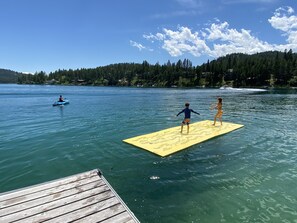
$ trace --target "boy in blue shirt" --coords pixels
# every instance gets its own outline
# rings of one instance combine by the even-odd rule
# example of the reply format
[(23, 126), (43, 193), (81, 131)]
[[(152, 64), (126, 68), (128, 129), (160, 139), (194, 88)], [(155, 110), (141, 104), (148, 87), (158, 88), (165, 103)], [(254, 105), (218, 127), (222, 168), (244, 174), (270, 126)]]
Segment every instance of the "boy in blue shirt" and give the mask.
[(184, 109), (175, 116), (177, 116), (181, 114), (182, 113), (184, 113), (185, 117), (184, 115), (184, 119), (181, 124), (181, 134), (183, 131), (183, 127), (186, 123), (187, 125), (187, 133), (189, 133), (189, 127), (191, 115), (191, 111), (192, 112), (196, 114), (200, 115), (199, 113), (189, 108), (190, 103), (189, 105), (189, 103), (185, 103), (185, 109)]

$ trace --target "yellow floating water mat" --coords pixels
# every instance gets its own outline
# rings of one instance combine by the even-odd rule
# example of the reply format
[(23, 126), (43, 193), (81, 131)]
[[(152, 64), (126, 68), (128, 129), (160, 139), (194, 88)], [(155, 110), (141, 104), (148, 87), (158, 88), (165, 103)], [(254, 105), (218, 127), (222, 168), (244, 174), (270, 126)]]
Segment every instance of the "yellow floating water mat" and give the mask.
[(180, 133), (181, 127), (179, 126), (170, 128), (152, 133), (139, 136), (123, 140), (125, 142), (149, 151), (163, 157), (182, 150), (194, 145), (210, 139), (227, 133), (235, 130), (244, 126), (245, 125), (231, 123), (227, 122), (223, 122), (223, 125), (221, 126), (220, 122), (217, 122), (215, 127), (211, 124), (214, 122), (209, 120), (206, 120), (190, 124), (190, 130), (187, 135), (187, 126), (185, 125), (183, 129), (183, 133)]

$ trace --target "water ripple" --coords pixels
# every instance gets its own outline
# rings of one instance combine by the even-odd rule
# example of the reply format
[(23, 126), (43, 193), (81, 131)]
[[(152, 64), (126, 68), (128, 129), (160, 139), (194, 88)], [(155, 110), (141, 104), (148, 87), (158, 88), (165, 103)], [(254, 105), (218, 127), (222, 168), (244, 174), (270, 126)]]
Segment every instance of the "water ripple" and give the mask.
[[(294, 121), (297, 114), (296, 103), (296, 93), (279, 91), (255, 92), (243, 91), (229, 92), (213, 89), (145, 89), (90, 87), (34, 86), (6, 85), (0, 89), (6, 95), (0, 94), (0, 101), (7, 103), (5, 108), (0, 110), (0, 150), (1, 154), (0, 165), (0, 192), (6, 191), (62, 177), (96, 168), (100, 168), (105, 176), (139, 219), (143, 222), (293, 222), (297, 220), (297, 196), (295, 191), (297, 180), (297, 153), (296, 132)], [(122, 142), (123, 139), (179, 125), (181, 119), (174, 117), (186, 101), (190, 101), (192, 108), (202, 115), (193, 117), (193, 121), (213, 118), (214, 113), (209, 111), (209, 107), (216, 99), (219, 94), (224, 100), (224, 120), (244, 124), (244, 128), (191, 147), (178, 153), (162, 158), (148, 152)], [(58, 91), (72, 101), (68, 106), (57, 108), (51, 106), (57, 95)]]

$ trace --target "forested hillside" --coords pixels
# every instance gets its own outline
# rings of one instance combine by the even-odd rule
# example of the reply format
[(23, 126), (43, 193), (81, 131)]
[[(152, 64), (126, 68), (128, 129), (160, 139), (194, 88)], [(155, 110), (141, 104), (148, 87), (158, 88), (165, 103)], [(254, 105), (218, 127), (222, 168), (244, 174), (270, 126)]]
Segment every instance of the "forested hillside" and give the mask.
[(202, 71), (207, 73), (206, 78), (206, 82), (213, 86), (221, 82), (221, 80), (226, 83), (231, 83), (232, 85), (237, 87), (242, 86), (297, 86), (297, 55), (290, 50), (287, 52), (277, 52), (277, 51), (254, 54), (255, 55), (237, 54), (232, 54), (204, 64), (200, 68)]
[(18, 73), (13, 71), (4, 69), (0, 69), (0, 83), (17, 83), (18, 77)]
[(193, 66), (191, 61), (187, 59), (177, 61), (176, 63), (169, 61), (165, 64), (161, 65), (157, 63), (153, 65), (144, 60), (142, 64), (136, 63), (124, 63), (108, 65), (95, 68), (71, 70), (59, 70), (48, 74), (41, 72), (34, 75), (21, 75), (18, 79), (18, 83), (36, 84), (42, 84), (46, 83), (50, 84), (79, 85), (116, 86), (173, 87), (171, 86), (184, 87), (193, 87), (198, 86), (213, 87), (225, 85), (236, 87), (248, 87), (279, 86), (284, 87), (293, 86), (297, 87), (297, 54), (290, 51), (280, 52), (275, 51), (253, 54), (255, 55), (237, 54), (231, 54), (212, 61), (208, 61), (200, 66)]

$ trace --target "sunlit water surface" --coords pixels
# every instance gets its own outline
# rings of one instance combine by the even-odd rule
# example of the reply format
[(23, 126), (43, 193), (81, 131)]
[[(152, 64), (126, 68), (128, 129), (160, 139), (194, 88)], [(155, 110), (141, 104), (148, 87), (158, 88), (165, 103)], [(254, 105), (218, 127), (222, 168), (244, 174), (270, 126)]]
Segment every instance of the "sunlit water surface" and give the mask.
[[(161, 89), (101, 87), (54, 86), (0, 85), (0, 193), (11, 190), (98, 168), (102, 170), (103, 174), (141, 222), (297, 222), (297, 133), (296, 129), (297, 105), (297, 95), (295, 90), (270, 90), (266, 91), (203, 89)], [(225, 135), (194, 146), (188, 149), (164, 158), (155, 155), (122, 142), (123, 139), (179, 125), (182, 118), (174, 116), (183, 108), (185, 102), (190, 102), (191, 108), (199, 112), (200, 116), (193, 115), (192, 122), (208, 119), (213, 119), (214, 111), (209, 110), (210, 104), (215, 103), (218, 96), (223, 97), (224, 120), (246, 125), (245, 127)], [(70, 100), (70, 104), (63, 107), (53, 107), (52, 104), (60, 94)]]

